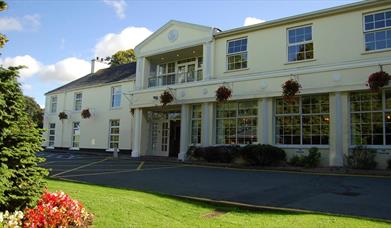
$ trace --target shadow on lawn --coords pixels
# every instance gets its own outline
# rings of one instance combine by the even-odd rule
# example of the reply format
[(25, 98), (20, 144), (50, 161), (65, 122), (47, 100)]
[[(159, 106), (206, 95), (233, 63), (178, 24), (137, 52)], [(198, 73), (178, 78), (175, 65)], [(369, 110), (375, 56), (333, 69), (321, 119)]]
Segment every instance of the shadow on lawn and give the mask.
[(282, 215), (280, 216), (289, 215), (322, 215), (338, 217), (343, 218), (350, 218), (383, 223), (389, 225), (391, 224), (391, 221), (382, 219), (370, 218), (366, 217), (343, 215), (339, 214), (325, 213), (321, 212), (290, 209), (278, 208), (269, 208), (257, 207), (249, 205), (233, 205), (228, 202), (224, 201), (216, 201), (205, 199), (196, 199), (188, 197), (182, 196), (176, 196), (154, 192), (146, 191), (141, 191), (127, 188), (119, 187), (114, 188), (110, 186), (100, 185), (83, 182), (64, 179), (58, 178), (53, 178), (49, 177), (48, 180), (59, 182), (65, 182), (73, 184), (78, 184), (86, 186), (94, 186), (102, 188), (113, 189), (113, 190), (117, 189), (130, 191), (143, 193), (148, 194), (159, 197), (165, 199), (174, 200), (199, 207), (210, 209), (211, 211), (201, 216), (205, 219), (210, 219), (218, 217), (230, 212), (234, 212), (238, 214), (254, 215), (258, 214), (269, 215)]

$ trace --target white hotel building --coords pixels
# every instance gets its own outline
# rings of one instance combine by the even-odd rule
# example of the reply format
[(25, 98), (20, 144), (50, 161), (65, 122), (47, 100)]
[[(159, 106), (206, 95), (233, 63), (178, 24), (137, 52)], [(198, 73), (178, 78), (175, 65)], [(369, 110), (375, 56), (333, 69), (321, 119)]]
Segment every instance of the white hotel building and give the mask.
[[(131, 152), (132, 157), (147, 156), (169, 156), (183, 160), (190, 145), (208, 146), (226, 144), (243, 144), (257, 143), (270, 144), (283, 148), (289, 156), (305, 153), (310, 147), (317, 146), (322, 155), (321, 166), (343, 166), (344, 157), (354, 146), (363, 145), (377, 149), (376, 159), (380, 168), (385, 168), (387, 160), (391, 158), (391, 88), (385, 87), (378, 93), (370, 92), (366, 84), (370, 74), (379, 71), (381, 66), (385, 72), (391, 73), (391, 1), (365, 1), (224, 31), (215, 28), (171, 20), (136, 47), (137, 62), (98, 71), (47, 93), (44, 124), (48, 131), (45, 135), (47, 148), (56, 148), (80, 150), (110, 150), (116, 147), (125, 152)], [(281, 100), (281, 85), (293, 76), (301, 83), (302, 89), (296, 103), (288, 105)], [(216, 102), (215, 91), (222, 85), (230, 88), (233, 94), (229, 101), (222, 104)], [(163, 109), (158, 98), (167, 89), (174, 95), (174, 101)], [(93, 116), (87, 119), (81, 118), (80, 112), (88, 108)], [(69, 118), (60, 121), (58, 116), (59, 112), (65, 112)]]

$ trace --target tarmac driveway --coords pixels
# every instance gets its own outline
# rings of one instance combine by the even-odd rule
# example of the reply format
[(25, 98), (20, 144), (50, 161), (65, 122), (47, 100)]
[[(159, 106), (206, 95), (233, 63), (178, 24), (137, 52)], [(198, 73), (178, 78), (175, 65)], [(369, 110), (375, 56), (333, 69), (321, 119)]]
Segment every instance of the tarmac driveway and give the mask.
[(229, 201), (254, 205), (299, 209), (340, 214), (384, 219), (391, 220), (391, 178), (354, 176), (309, 174), (273, 171), (240, 170), (235, 169), (195, 166), (172, 162), (142, 161), (127, 159), (113, 159), (104, 155), (83, 155), (79, 152), (66, 153), (44, 152), (39, 155), (48, 158), (43, 166), (51, 169), (50, 175), (54, 177), (114, 187), (119, 187), (166, 194), (204, 198), (215, 200)]

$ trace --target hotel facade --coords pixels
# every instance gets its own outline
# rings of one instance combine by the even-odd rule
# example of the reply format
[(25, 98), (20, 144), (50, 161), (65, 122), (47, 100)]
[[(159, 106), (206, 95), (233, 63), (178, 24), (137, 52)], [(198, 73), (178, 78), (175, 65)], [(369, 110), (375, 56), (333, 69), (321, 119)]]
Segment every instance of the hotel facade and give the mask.
[[(376, 160), (379, 168), (386, 168), (387, 159), (391, 159), (391, 88), (385, 87), (379, 92), (371, 92), (367, 86), (368, 76), (381, 70), (391, 73), (391, 1), (364, 1), (351, 4), (224, 31), (210, 27), (171, 20), (135, 48), (137, 63), (103, 69), (47, 93), (44, 126), (48, 130), (45, 134), (45, 147), (79, 150), (100, 150), (109, 151), (117, 147), (121, 151), (129, 151), (133, 157), (148, 156), (167, 156), (184, 160), (189, 146), (208, 146), (230, 144), (242, 145), (259, 143), (275, 145), (284, 149), (289, 157), (299, 154), (304, 154), (312, 147), (320, 148), (322, 166), (344, 166), (344, 158), (355, 146), (364, 145), (377, 150)], [(282, 98), (282, 84), (289, 79), (296, 79), (302, 86), (301, 92), (294, 102), (286, 103)], [(216, 103), (216, 90), (223, 85), (232, 91), (232, 96), (226, 103)], [(163, 108), (158, 98), (166, 90), (174, 96), (174, 101)], [(91, 112), (91, 117), (83, 119), (80, 114), (85, 108)], [(60, 112), (65, 112), (69, 118), (60, 120), (58, 116)]]

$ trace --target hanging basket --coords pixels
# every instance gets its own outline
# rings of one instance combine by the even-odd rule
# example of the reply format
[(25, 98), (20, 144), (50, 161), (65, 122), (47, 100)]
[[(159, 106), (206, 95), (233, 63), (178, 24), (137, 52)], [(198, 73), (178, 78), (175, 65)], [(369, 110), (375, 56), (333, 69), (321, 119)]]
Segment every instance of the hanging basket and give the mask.
[(160, 102), (164, 108), (167, 104), (168, 104), (172, 102), (173, 102), (174, 98), (170, 91), (169, 90), (165, 90), (160, 96)]
[(228, 88), (224, 86), (220, 86), (216, 91), (216, 101), (219, 102), (224, 102), (228, 100), (232, 95), (232, 93), (231, 89)]
[(302, 88), (300, 83), (297, 80), (293, 79), (289, 79), (291, 80), (287, 80), (282, 86), (282, 93), (283, 99), (287, 102), (291, 103), (295, 100), (295, 96), (300, 93), (301, 88)]
[(383, 87), (389, 84), (390, 76), (389, 74), (381, 70), (381, 71), (376, 72), (369, 75), (367, 85), (370, 89), (372, 91), (377, 92)]
[(64, 112), (60, 112), (58, 116), (59, 117), (59, 121), (60, 120), (68, 119), (68, 115)]
[(83, 119), (87, 119), (91, 117), (91, 113), (89, 109), (84, 109), (83, 111), (82, 109), (81, 116)]

